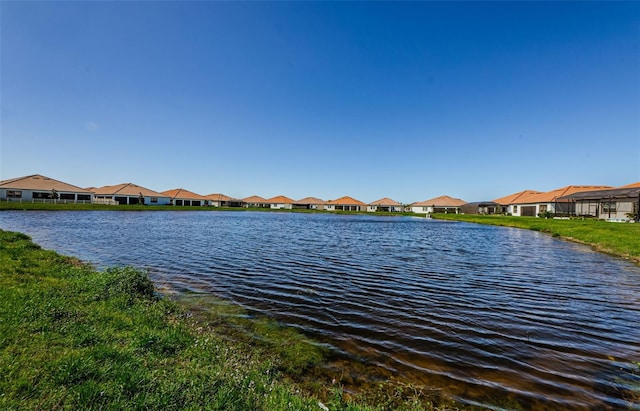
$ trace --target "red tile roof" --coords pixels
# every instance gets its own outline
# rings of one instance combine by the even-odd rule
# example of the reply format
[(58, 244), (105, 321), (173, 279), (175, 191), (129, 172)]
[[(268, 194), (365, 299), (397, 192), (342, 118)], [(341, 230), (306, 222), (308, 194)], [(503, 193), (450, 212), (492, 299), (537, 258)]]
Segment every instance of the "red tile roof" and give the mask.
[(530, 196), (536, 194), (540, 194), (543, 192), (532, 190), (524, 190), (507, 196), (505, 196), (492, 201), (496, 203), (502, 205), (508, 205), (513, 204), (521, 198)]
[(207, 198), (213, 201), (218, 201), (222, 202), (225, 201), (229, 201), (233, 200), (232, 198), (223, 194), (218, 193), (215, 193), (204, 196)]
[(519, 198), (510, 204), (526, 204), (549, 203), (555, 202), (560, 197), (580, 192), (610, 189), (610, 186), (568, 186), (542, 193), (530, 194)]
[(259, 196), (255, 195), (253, 196), (247, 197), (242, 199), (243, 202), (248, 203), (266, 203), (267, 201), (267, 200)]
[(413, 202), (412, 206), (426, 206), (447, 207), (458, 207), (463, 205), (467, 203), (466, 201), (460, 199), (454, 198), (444, 195), (431, 199), (420, 202), (414, 203)]
[(384, 206), (401, 206), (402, 204), (396, 201), (389, 198), (383, 198), (369, 204), (369, 205)]
[(280, 195), (266, 200), (265, 202), (271, 204), (293, 204), (294, 202), (295, 201), (285, 196)]
[(132, 183), (125, 183), (111, 186), (104, 186), (96, 189), (94, 192), (95, 195), (110, 195), (133, 196), (138, 196), (141, 194), (148, 197), (168, 197), (166, 195)]
[(306, 197), (304, 198), (294, 202), (296, 204), (314, 204), (318, 205), (325, 204), (325, 201), (318, 198), (312, 197)]
[(367, 204), (348, 196), (344, 196), (340, 198), (339, 199), (327, 201), (326, 204), (335, 205), (356, 205), (363, 206)]
[(38, 174), (9, 179), (0, 181), (0, 187), (3, 188), (15, 189), (34, 190), (50, 191), (54, 189), (59, 192), (70, 192), (90, 194), (93, 191), (85, 189), (57, 180)]
[(171, 198), (172, 199), (183, 199), (194, 200), (192, 199), (201, 200), (207, 200), (209, 199), (203, 196), (181, 188), (171, 190), (164, 191), (160, 193)]

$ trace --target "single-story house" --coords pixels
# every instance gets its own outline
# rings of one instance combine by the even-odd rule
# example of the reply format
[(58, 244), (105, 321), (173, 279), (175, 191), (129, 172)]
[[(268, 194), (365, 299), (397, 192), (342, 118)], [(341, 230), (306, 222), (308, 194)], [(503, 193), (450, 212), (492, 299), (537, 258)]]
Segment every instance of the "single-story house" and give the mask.
[(487, 215), (492, 214), (501, 213), (502, 207), (497, 203), (490, 201), (482, 201), (480, 202), (473, 202), (464, 204), (460, 208), (460, 212), (463, 214), (476, 214)]
[(515, 203), (521, 199), (529, 196), (538, 194), (542, 194), (542, 192), (534, 190), (525, 190), (515, 193), (493, 200), (493, 203), (499, 204), (500, 208), (499, 213), (508, 214), (514, 214), (514, 209), (518, 212), (518, 205), (514, 206)]
[(547, 192), (522, 196), (511, 203), (512, 209), (511, 214), (514, 216), (537, 216), (541, 213), (549, 212), (554, 214), (571, 215), (575, 213), (574, 203), (567, 200), (560, 200), (560, 198), (574, 193), (608, 189), (613, 188), (608, 186), (567, 186)]
[(210, 200), (203, 196), (192, 192), (182, 188), (176, 188), (178, 189), (168, 190), (160, 193), (167, 196), (170, 198), (170, 204), (177, 206), (205, 206), (209, 205)]
[(243, 205), (242, 200), (232, 198), (226, 195), (218, 193), (208, 194), (210, 195), (205, 196), (209, 201), (209, 205), (216, 207), (242, 207)]
[(411, 211), (415, 213), (423, 214), (440, 213), (452, 213), (459, 214), (462, 206), (468, 202), (457, 198), (453, 198), (446, 195), (438, 197), (423, 201), (414, 203), (410, 205)]
[(366, 206), (366, 204), (358, 200), (348, 196), (344, 196), (338, 199), (327, 201), (325, 205), (325, 210), (330, 211), (358, 211), (363, 210)]
[(267, 200), (262, 197), (255, 195), (253, 196), (247, 197), (242, 199), (243, 205), (246, 208), (270, 208), (270, 204), (267, 203)]
[(285, 196), (279, 195), (281, 196), (276, 196), (266, 200), (266, 203), (269, 204), (270, 208), (273, 209), (292, 209), (293, 207), (294, 200)]
[(124, 183), (116, 185), (99, 187), (94, 192), (94, 203), (108, 203), (114, 201), (120, 205), (131, 205), (135, 204), (156, 205), (169, 205), (171, 200), (169, 196), (132, 183)]
[(305, 197), (305, 198), (295, 201), (292, 208), (302, 209), (306, 209), (321, 210), (324, 208), (325, 201), (318, 198), (312, 197)]
[(93, 200), (93, 195), (91, 191), (57, 180), (37, 174), (5, 180), (0, 181), (0, 201), (38, 202), (80, 203), (91, 203)]
[(613, 189), (588, 191), (575, 193), (559, 198), (560, 201), (568, 201), (574, 204), (574, 214), (578, 216), (589, 216), (612, 221), (629, 221), (634, 219), (639, 222), (640, 196), (640, 182)]
[(396, 201), (389, 198), (382, 198), (367, 205), (367, 212), (374, 212), (378, 211), (389, 212), (402, 212), (403, 208), (402, 204)]

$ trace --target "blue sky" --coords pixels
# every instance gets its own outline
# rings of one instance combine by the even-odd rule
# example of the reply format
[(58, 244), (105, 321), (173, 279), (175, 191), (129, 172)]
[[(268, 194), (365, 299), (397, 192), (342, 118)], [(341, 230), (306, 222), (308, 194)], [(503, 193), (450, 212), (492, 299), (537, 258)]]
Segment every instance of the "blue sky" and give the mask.
[(621, 185), (640, 181), (640, 2), (56, 2), (1, 1), (0, 179), (38, 173), (84, 187), (133, 182), (158, 191), (181, 187), (203, 194), (219, 192), (236, 197), (285, 195), (295, 199), (310, 196), (332, 199), (348, 194), (368, 203), (385, 196), (408, 204), (445, 194), (471, 201), (489, 200), (524, 189), (549, 190), (571, 184)]

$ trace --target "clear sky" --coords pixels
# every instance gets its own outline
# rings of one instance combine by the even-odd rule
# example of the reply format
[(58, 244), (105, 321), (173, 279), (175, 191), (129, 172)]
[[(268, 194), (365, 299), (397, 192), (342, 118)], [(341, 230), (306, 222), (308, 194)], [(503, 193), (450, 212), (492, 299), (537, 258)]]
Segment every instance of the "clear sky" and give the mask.
[(159, 191), (181, 187), (203, 194), (219, 192), (235, 197), (284, 195), (297, 199), (312, 195), (326, 200), (349, 195), (368, 203), (387, 196), (406, 204), (446, 194), (469, 201), (489, 200), (525, 189), (545, 191), (567, 185), (622, 185), (640, 181), (640, 2), (310, 2), (104, 1), (100, 2), (8, 1), (0, 1), (1, 112), (0, 179), (39, 173), (83, 187), (131, 182)]

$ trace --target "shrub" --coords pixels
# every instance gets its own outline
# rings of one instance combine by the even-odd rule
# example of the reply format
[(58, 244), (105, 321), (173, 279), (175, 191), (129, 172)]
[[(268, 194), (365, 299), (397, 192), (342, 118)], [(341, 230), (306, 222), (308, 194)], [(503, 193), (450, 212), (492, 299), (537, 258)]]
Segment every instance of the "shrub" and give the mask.
[(123, 298), (129, 305), (137, 300), (148, 300), (155, 299), (154, 287), (152, 282), (147, 273), (131, 267), (124, 267), (120, 268), (113, 268), (106, 270), (103, 274), (105, 277), (105, 283), (102, 298)]
[(552, 218), (556, 215), (555, 214), (548, 211), (546, 211), (538, 213), (538, 217), (547, 219)]

